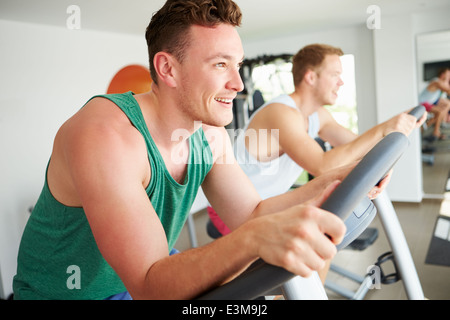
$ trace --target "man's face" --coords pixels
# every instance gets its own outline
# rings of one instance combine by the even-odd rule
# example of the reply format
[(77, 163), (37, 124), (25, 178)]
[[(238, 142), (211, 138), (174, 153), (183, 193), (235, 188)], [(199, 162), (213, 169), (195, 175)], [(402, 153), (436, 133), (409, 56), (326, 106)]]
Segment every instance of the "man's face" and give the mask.
[(324, 60), (320, 68), (316, 72), (317, 76), (317, 80), (315, 88), (316, 94), (316, 98), (320, 100), (320, 105), (334, 105), (338, 96), (338, 91), (340, 87), (344, 84), (341, 78), (342, 71), (342, 67), (340, 57), (337, 55), (327, 55)]
[(239, 69), (243, 60), (243, 50), (240, 38), (236, 30), (232, 25), (221, 24), (213, 28), (192, 25), (189, 32), (190, 42), (189, 46), (186, 50), (185, 58), (179, 66), (178, 71), (181, 75), (178, 87), (180, 93), (179, 102), (184, 112), (194, 118), (195, 121), (201, 121), (206, 124), (217, 126), (224, 126), (232, 122), (232, 101), (244, 87), (239, 74)]
[(450, 81), (450, 70), (447, 70), (444, 74), (444, 75), (443, 77), (445, 82), (449, 83)]

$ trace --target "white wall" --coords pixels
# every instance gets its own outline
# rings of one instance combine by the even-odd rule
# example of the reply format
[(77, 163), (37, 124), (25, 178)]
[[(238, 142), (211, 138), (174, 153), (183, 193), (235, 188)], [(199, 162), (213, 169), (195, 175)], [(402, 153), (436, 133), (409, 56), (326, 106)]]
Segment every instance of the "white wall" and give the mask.
[[(418, 102), (418, 96), (416, 82), (415, 38), (411, 15), (401, 15), (393, 17), (384, 17), (382, 30), (374, 30), (374, 37), (377, 107), (377, 118), (380, 122), (386, 120), (408, 108), (416, 106)], [(388, 192), (393, 200), (404, 201), (421, 202), (423, 194), (420, 132), (416, 129), (410, 136), (410, 145), (395, 167), (393, 178), (388, 187)]]
[(0, 161), (0, 270), (3, 281), (3, 297), (12, 292), (11, 286), (12, 278), (15, 273), (17, 252), (20, 239), (28, 214), (28, 208), (34, 204), (42, 188), (45, 168), (51, 151), (53, 139), (59, 126), (74, 113), (93, 95), (105, 93), (112, 76), (123, 66), (136, 63), (148, 66), (147, 51), (144, 36), (136, 36), (78, 30), (20, 23), (0, 20), (0, 143), (2, 154)]

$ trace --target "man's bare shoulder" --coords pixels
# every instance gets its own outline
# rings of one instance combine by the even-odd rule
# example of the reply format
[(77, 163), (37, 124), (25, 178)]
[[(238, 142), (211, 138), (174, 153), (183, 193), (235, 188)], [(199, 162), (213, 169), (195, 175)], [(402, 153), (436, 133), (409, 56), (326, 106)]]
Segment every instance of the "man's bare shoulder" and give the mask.
[[(55, 138), (48, 174), (49, 183), (56, 198), (65, 204), (76, 205), (82, 205), (76, 191), (76, 181), (82, 181), (82, 185), (88, 186), (88, 181), (96, 175), (103, 174), (102, 179), (96, 179), (96, 181), (104, 180), (108, 173), (129, 170), (129, 176), (135, 177), (144, 183), (148, 181), (150, 175), (145, 142), (140, 134), (131, 124), (124, 113), (111, 101), (101, 98), (95, 98), (88, 103), (61, 126)], [(133, 162), (133, 166), (128, 165)]]
[(98, 97), (91, 100), (81, 109), (63, 124), (58, 133), (59, 137), (69, 142), (83, 141), (89, 143), (100, 143), (104, 144), (109, 142), (112, 143), (125, 139), (127, 143), (131, 143), (137, 139), (143, 139), (137, 130), (131, 123), (123, 111), (113, 102), (104, 98)]
[(279, 113), (290, 115), (296, 114), (301, 115), (301, 111), (300, 113), (298, 109), (283, 103), (278, 102), (274, 102), (269, 104), (261, 110), (260, 110), (256, 116), (260, 114), (264, 115), (268, 115), (281, 114)]
[(62, 126), (55, 139), (54, 153), (70, 167), (90, 167), (104, 163), (104, 166), (109, 166), (120, 165), (124, 166), (126, 162), (134, 164), (134, 168), (138, 170), (147, 169), (148, 163), (146, 144), (142, 135), (131, 123), (126, 115), (119, 107), (109, 100), (102, 98), (95, 98), (90, 101)]
[(286, 126), (290, 126), (292, 124), (303, 124), (303, 120), (304, 118), (302, 114), (298, 109), (294, 108), (282, 103), (271, 103), (262, 109), (257, 111), (257, 112), (249, 124), (248, 128), (257, 130), (260, 129), (277, 129), (286, 128)]

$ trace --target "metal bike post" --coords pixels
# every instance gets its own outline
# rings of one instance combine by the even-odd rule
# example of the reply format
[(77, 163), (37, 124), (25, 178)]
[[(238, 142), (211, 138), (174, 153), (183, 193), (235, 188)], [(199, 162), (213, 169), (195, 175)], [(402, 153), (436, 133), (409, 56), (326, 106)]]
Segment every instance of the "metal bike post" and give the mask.
[(328, 300), (327, 295), (320, 279), (317, 273), (315, 271), (310, 277), (304, 278), (297, 276), (286, 282), (281, 287), (283, 295), (286, 300)]
[(400, 277), (403, 282), (408, 298), (412, 300), (423, 300), (424, 296), (420, 281), (405, 237), (394, 208), (385, 190), (373, 201), (376, 207), (388, 240), (390, 244), (398, 270)]

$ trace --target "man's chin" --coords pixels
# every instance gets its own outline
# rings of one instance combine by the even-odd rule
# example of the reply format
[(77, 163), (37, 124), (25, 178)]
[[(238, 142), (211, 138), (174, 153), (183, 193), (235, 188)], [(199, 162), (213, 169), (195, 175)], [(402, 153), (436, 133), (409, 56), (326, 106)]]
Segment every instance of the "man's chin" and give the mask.
[(217, 127), (225, 127), (230, 124), (231, 124), (233, 120), (233, 116), (231, 115), (230, 117), (214, 118), (203, 121), (204, 124)]

